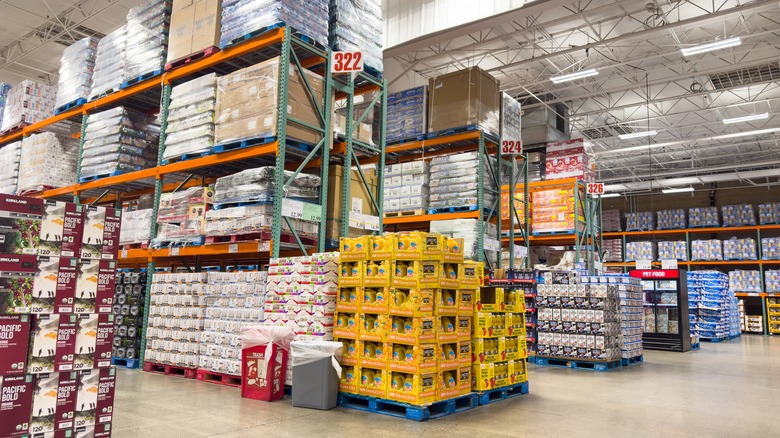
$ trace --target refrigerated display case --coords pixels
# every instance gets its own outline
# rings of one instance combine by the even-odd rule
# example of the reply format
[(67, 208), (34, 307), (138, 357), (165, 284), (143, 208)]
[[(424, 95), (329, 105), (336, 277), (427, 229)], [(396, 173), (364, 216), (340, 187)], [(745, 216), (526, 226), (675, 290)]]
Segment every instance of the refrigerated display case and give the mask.
[(634, 270), (629, 272), (631, 276), (642, 280), (644, 296), (644, 322), (643, 345), (644, 349), (684, 352), (691, 350), (691, 345), (686, 274), (686, 270), (672, 269), (654, 269), (652, 270)]

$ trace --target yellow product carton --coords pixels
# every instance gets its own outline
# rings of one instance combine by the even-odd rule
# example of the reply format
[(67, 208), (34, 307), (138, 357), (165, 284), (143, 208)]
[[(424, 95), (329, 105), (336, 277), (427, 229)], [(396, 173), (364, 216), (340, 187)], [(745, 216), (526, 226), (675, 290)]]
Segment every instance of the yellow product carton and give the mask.
[(450, 263), (462, 263), (464, 260), (464, 238), (454, 238), (443, 236), (442, 237), (444, 241), (443, 248), (442, 261)]
[(479, 288), (474, 291), (475, 303), (475, 309), (479, 312), (498, 312), (503, 311), (504, 301), (504, 289), (499, 287), (489, 287), (485, 286)]
[(525, 313), (506, 313), (505, 323), (506, 331), (508, 336), (520, 336), (525, 337)]
[(436, 342), (436, 323), (433, 317), (410, 317), (392, 316), (392, 321), (390, 329), (387, 335), (387, 341), (393, 343), (399, 343), (411, 345), (417, 345)]
[(342, 339), (341, 341), (343, 346), (342, 350), (342, 354), (340, 362), (341, 366), (357, 366), (359, 363), (359, 356), (358, 351), (359, 346), (358, 341), (350, 339)]
[(505, 361), (506, 362), (498, 362), (494, 364), (494, 383), (496, 388), (504, 387), (510, 385), (509, 367), (509, 363)]
[(360, 383), (358, 387), (358, 394), (368, 396), (382, 398), (386, 398), (390, 373), (386, 370), (380, 369), (361, 368), (360, 373)]
[(472, 345), (471, 341), (458, 341), (458, 360), (461, 367), (470, 366), (473, 360), (473, 354)]
[(397, 242), (395, 257), (398, 260), (441, 260), (443, 252), (444, 239), (441, 235), (434, 233), (421, 232), (415, 231), (416, 232), (400, 233), (396, 234)]
[(472, 389), (476, 391), (483, 391), (495, 389), (494, 363), (483, 363), (481, 364), (474, 364), (472, 367)]
[(362, 236), (358, 237), (340, 237), (340, 247), (339, 254), (341, 262), (350, 261), (360, 261), (368, 259), (369, 249), (371, 246), (371, 236)]
[(364, 262), (360, 261), (346, 262), (341, 261), (339, 268), (340, 274), (338, 280), (339, 287), (361, 287), (363, 284), (363, 273), (365, 269)]
[(389, 260), (393, 258), (398, 244), (396, 235), (393, 233), (387, 233), (381, 236), (372, 236), (372, 245), (369, 254), (369, 260)]
[(472, 317), (468, 316), (457, 316), (457, 325), (458, 339), (461, 341), (470, 341), (472, 337)]
[(362, 288), (357, 287), (345, 288), (339, 288), (338, 298), (336, 304), (336, 310), (340, 312), (349, 312), (356, 313), (359, 311), (360, 303), (360, 298), (363, 292)]
[(391, 318), (389, 315), (379, 314), (361, 314), (360, 318), (362, 322), (360, 331), (357, 339), (362, 341), (385, 342), (386, 340), (387, 334), (391, 326)]
[(389, 314), (394, 315), (409, 317), (432, 316), (434, 308), (434, 290), (430, 289), (415, 289), (391, 288), (392, 299), (389, 305)]
[(364, 268), (363, 285), (369, 287), (386, 287), (390, 286), (392, 269), (390, 260), (372, 260), (364, 262)]
[(459, 380), (459, 370), (457, 369), (440, 372), (437, 374), (439, 378), (439, 382), (438, 395), (437, 393), (438, 400), (444, 400), (456, 397), (460, 395)]
[(469, 366), (464, 366), (459, 369), (458, 374), (459, 381), (458, 382), (459, 395), (464, 395), (468, 394), (472, 392), (472, 368)]
[(525, 297), (523, 289), (516, 289), (504, 289), (504, 301), (503, 310), (507, 312), (524, 312), (524, 307)]
[(459, 345), (456, 341), (452, 343), (444, 343), (439, 345), (439, 353), (438, 370), (440, 371), (458, 369), (461, 365), (459, 357)]
[(394, 274), (391, 283), (392, 287), (409, 288), (439, 288), (439, 278), (441, 266), (440, 262), (427, 260), (425, 261), (399, 261), (393, 262), (393, 270)]
[(458, 278), (459, 272), (459, 265), (454, 263), (446, 263), (446, 262), (441, 265), (441, 275), (439, 283), (442, 288), (453, 289), (458, 289), (460, 286), (460, 282)]
[(388, 314), (389, 310), (389, 303), (392, 299), (391, 289), (386, 287), (375, 288), (373, 287), (363, 287), (363, 293), (362, 300), (360, 304), (360, 310), (362, 313), (383, 314)]
[(504, 355), (504, 360), (515, 360), (520, 358), (520, 354), (518, 350), (518, 338), (515, 336), (510, 336), (505, 338), (504, 349), (505, 354)]
[(524, 382), (528, 380), (527, 371), (527, 365), (526, 361), (521, 359), (522, 360), (509, 361), (510, 385), (512, 385)]
[(474, 290), (468, 289), (457, 290), (457, 299), (458, 315), (463, 316), (472, 316), (474, 309), (473, 302), (474, 296)]
[(500, 361), (500, 355), (499, 338), (479, 338), (472, 340), (472, 358), (474, 363), (494, 363)]
[(360, 316), (356, 313), (336, 312), (334, 316), (335, 324), (333, 331), (333, 337), (341, 339), (358, 339)]
[(360, 382), (360, 371), (359, 367), (348, 365), (342, 367), (342, 371), (339, 383), (339, 391), (344, 392), (356, 394), (358, 393), (358, 382)]
[(437, 342), (442, 343), (456, 342), (459, 340), (458, 325), (458, 318), (455, 316), (437, 316)]
[(459, 265), (459, 277), (461, 288), (476, 288), (482, 285), (484, 274), (484, 263), (467, 261)]
[(392, 371), (396, 371), (415, 374), (434, 372), (437, 370), (437, 344), (410, 345), (400, 344), (388, 344), (391, 352), (388, 367)]
[(390, 350), (389, 348), (389, 344), (381, 342), (363, 341), (359, 341), (359, 351), (363, 351), (359, 361), (361, 368), (368, 368), (383, 369), (387, 368), (388, 359)]
[(417, 405), (431, 403), (436, 401), (437, 391), (437, 373), (413, 374), (398, 372), (392, 372), (390, 384), (387, 394), (387, 398), (398, 401)]
[(505, 314), (497, 313), (477, 312), (475, 314), (474, 329), (473, 333), (475, 337), (482, 338), (506, 336), (507, 334)]
[(434, 314), (440, 316), (456, 316), (458, 313), (458, 307), (457, 298), (458, 294), (456, 290), (446, 289), (438, 289), (434, 292), (436, 296)]

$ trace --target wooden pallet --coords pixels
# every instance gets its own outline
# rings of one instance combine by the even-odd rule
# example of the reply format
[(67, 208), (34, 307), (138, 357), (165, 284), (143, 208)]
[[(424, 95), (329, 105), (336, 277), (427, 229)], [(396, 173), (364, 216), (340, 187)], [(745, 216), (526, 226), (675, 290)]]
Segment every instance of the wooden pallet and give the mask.
[(426, 210), (422, 209), (416, 209), (412, 210), (405, 210), (401, 211), (385, 212), (384, 215), (385, 218), (400, 217), (406, 217), (421, 216), (426, 214)]
[(182, 377), (189, 379), (195, 379), (197, 370), (197, 368), (190, 368), (172, 365), (160, 364), (146, 361), (143, 366), (143, 371), (159, 374)]
[(195, 376), (196, 380), (210, 383), (233, 387), (241, 387), (241, 377), (209, 371), (204, 369), (198, 369)]
[(221, 49), (215, 46), (212, 46), (180, 58), (168, 63), (164, 66), (164, 70), (167, 71), (182, 66), (199, 59), (204, 58), (216, 53)]

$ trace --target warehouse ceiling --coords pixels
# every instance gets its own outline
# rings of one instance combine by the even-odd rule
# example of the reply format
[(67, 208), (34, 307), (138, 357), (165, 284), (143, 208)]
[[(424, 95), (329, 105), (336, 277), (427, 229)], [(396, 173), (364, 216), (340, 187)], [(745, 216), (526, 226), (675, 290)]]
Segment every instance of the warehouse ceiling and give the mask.
[[(611, 183), (647, 181), (725, 172), (778, 169), (780, 132), (780, 3), (776, 1), (699, 0), (683, 1), (574, 1), (538, 0), (506, 13), (406, 43), (386, 50), (387, 64), (398, 63), (405, 73), (412, 71), (426, 78), (476, 64), (500, 79), (503, 89), (525, 102), (524, 110), (564, 103), (570, 115), (572, 137), (585, 137), (595, 153), (600, 181)], [(739, 36), (742, 45), (685, 57), (681, 49)], [(554, 85), (550, 77), (595, 68), (599, 75)], [(766, 119), (724, 125), (722, 119), (768, 113)], [(617, 135), (656, 130), (653, 136), (622, 140)], [(751, 182), (779, 181), (780, 170), (771, 178)]]

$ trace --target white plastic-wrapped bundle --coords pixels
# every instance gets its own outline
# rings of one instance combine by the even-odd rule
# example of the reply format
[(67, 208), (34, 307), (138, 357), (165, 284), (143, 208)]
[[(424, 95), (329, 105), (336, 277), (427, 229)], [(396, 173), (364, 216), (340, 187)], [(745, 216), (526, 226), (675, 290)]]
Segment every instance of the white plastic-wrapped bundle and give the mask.
[(362, 51), (364, 65), (379, 71), (383, 71), (382, 32), (383, 26), (381, 4), (380, 0), (330, 0), (330, 11), (331, 23), (329, 35), (329, 44), (334, 50), (353, 51)]
[(216, 74), (210, 74), (172, 88), (166, 131), (165, 146), (162, 159), (167, 160), (189, 154), (209, 151), (214, 146), (215, 115), (216, 105), (217, 83)]
[(222, 13), (220, 47), (224, 48), (231, 45), (236, 39), (253, 32), (278, 23), (283, 22), (324, 45), (328, 40), (328, 0), (312, 0), (305, 2), (297, 0), (223, 0), (222, 5)]
[(152, 209), (143, 209), (139, 210), (123, 210), (122, 217), (120, 237), (120, 245), (140, 243), (148, 243), (150, 239), (150, 232), (152, 221)]
[(122, 82), (126, 51), (127, 26), (125, 25), (112, 32), (100, 40), (98, 45), (93, 76), (92, 88), (90, 94), (90, 100), (94, 99), (104, 93), (118, 90)]
[(100, 175), (126, 173), (156, 166), (157, 149), (159, 138), (159, 126), (156, 120), (137, 112), (119, 106), (103, 112), (90, 114), (87, 119), (87, 124), (84, 141), (81, 165), (81, 178), (88, 178)]
[[(243, 202), (269, 202), (273, 201), (275, 185), (274, 180), (274, 167), (269, 166), (245, 170), (238, 173), (217, 179), (215, 186), (214, 204), (225, 204)], [(302, 199), (316, 202), (319, 196), (320, 178), (314, 175), (298, 174), (294, 180), (286, 189), (285, 193), (286, 197)], [(285, 182), (291, 177), (293, 172), (285, 171)]]
[[(269, 204), (223, 208), (216, 210), (210, 210), (206, 212), (203, 230), (206, 236), (226, 236), (251, 234), (271, 230), (273, 223), (273, 205)], [(299, 236), (306, 236), (315, 237), (318, 232), (318, 223), (291, 218), (290, 222)], [(291, 232), (287, 222), (283, 220), (282, 225), (283, 232)]]
[(21, 195), (37, 192), (50, 188), (64, 187), (75, 183), (79, 148), (79, 141), (70, 137), (47, 132), (31, 135), (22, 141), (17, 192)]
[(152, 246), (157, 247), (174, 243), (182, 244), (193, 243), (201, 243), (203, 234), (203, 224), (206, 212), (212, 202), (214, 190), (210, 188), (194, 187), (187, 189), (169, 193), (163, 193), (160, 198), (157, 220), (158, 226), (157, 237), (152, 241)]
[(98, 45), (98, 38), (87, 37), (66, 48), (63, 52), (59, 73), (59, 82), (55, 104), (55, 108), (59, 108), (64, 106), (79, 99), (85, 99), (89, 97), (92, 86), (93, 75), (95, 68), (95, 62)]
[(21, 151), (21, 141), (17, 141), (6, 145), (0, 148), (0, 193), (9, 194), (15, 194), (17, 189), (17, 185), (19, 170), (19, 163)]
[(57, 90), (57, 86), (50, 86), (43, 83), (30, 80), (25, 80), (10, 89), (6, 98), (6, 104), (3, 110), (2, 123), (1, 131), (6, 131), (20, 124), (31, 124), (41, 121), (54, 115), (55, 101)]
[(12, 88), (11, 84), (0, 82), (0, 126), (2, 125), (3, 115), (4, 109), (6, 105), (8, 94)]
[[(473, 206), (477, 205), (479, 182), (477, 168), (478, 152), (467, 153), (438, 157), (431, 160), (430, 169), (430, 187), (429, 208), (435, 208)], [(484, 199), (484, 206), (491, 206), (495, 200), (497, 190), (486, 166), (493, 166), (495, 160), (491, 157), (482, 164), (485, 166), (483, 195)]]
[(123, 75), (123, 81), (132, 80), (142, 75), (162, 69), (165, 62), (171, 11), (171, 0), (147, 0), (142, 4), (130, 10), (127, 16), (127, 47)]

